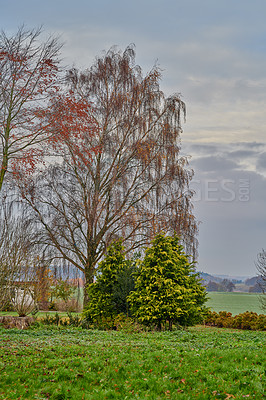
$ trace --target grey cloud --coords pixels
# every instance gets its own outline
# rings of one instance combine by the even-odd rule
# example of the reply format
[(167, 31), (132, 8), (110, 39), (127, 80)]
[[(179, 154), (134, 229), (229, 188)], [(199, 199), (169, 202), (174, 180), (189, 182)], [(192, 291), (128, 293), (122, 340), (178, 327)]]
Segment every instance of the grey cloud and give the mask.
[[(266, 186), (266, 178), (255, 172), (240, 170), (234, 170), (230, 171), (224, 171), (223, 177), (217, 176), (217, 180), (206, 178), (206, 175), (198, 171), (195, 176), (196, 184), (193, 188), (197, 191), (194, 205), (196, 217), (201, 221), (199, 238), (200, 244), (200, 248), (199, 265), (201, 269), (221, 271), (226, 271), (230, 274), (237, 264), (241, 267), (241, 271), (248, 275), (254, 268), (253, 262), (259, 249), (265, 246), (265, 236), (266, 214), (265, 208)], [(243, 193), (246, 193), (246, 197), (243, 197)], [(215, 174), (210, 176), (214, 178)]]
[(187, 154), (192, 156), (191, 161), (191, 165), (196, 172), (201, 172), (215, 175), (216, 174), (223, 174), (223, 171), (228, 172), (228, 170), (236, 170), (251, 171), (255, 169), (255, 165), (259, 170), (265, 168), (266, 158), (266, 143), (254, 142), (249, 142), (227, 143), (218, 142), (216, 143), (186, 143), (182, 150)]
[(194, 161), (194, 167), (199, 169), (203, 172), (207, 172), (220, 171), (218, 172), (236, 169), (238, 168), (238, 164), (237, 163), (233, 161), (220, 156), (210, 156), (208, 157), (203, 157), (198, 159)]
[(236, 147), (251, 148), (259, 148), (266, 147), (266, 143), (258, 142), (240, 142), (232, 144)]
[(237, 150), (229, 153), (229, 156), (235, 158), (239, 159), (243, 159), (251, 157), (257, 156), (258, 154), (256, 150)]
[(262, 152), (264, 153), (260, 154), (259, 158), (258, 158), (256, 166), (258, 170), (266, 170), (266, 152)]
[(217, 145), (213, 144), (193, 144), (189, 146), (188, 145), (188, 150), (194, 152), (192, 153), (196, 155), (201, 154), (212, 154), (217, 152)]
[[(213, 60), (214, 65), (199, 65), (197, 72), (192, 70), (191, 73), (195, 76), (189, 77), (185, 71), (184, 73), (186, 78), (183, 84), (182, 91), (190, 101), (191, 100), (196, 101), (206, 106), (215, 103), (228, 105), (228, 110), (233, 110), (235, 107), (235, 101), (241, 101), (246, 111), (253, 107), (254, 103), (264, 102), (266, 98), (266, 82), (264, 78), (259, 78), (256, 71), (252, 72), (253, 62), (246, 60), (247, 73), (251, 76), (253, 75), (253, 79), (248, 81), (244, 79), (240, 80), (236, 76), (243, 73), (237, 68), (231, 69), (228, 77), (224, 77), (224, 70), (226, 70), (226, 66), (221, 64), (218, 60)], [(191, 54), (191, 67), (193, 70), (194, 66), (192, 61), (193, 56)], [(266, 66), (266, 59), (263, 64), (264, 71)], [(228, 63), (232, 62), (229, 57)], [(215, 71), (215, 74), (211, 73), (211, 71)]]
[[(265, 119), (266, 85), (265, 72), (266, 68), (265, 29), (266, 2), (261, 0), (241, 1), (224, 0), (219, 2), (211, 0), (189, 0), (185, 1), (167, 0), (163, 3), (159, 0), (136, 0), (132, 2), (121, 0), (100, 0), (96, 2), (81, 0), (76, 4), (68, 0), (64, 0), (64, 7), (58, 2), (47, 0), (37, 4), (36, 0), (6, 2), (1, 11), (0, 20), (2, 28), (12, 35), (23, 20), (29, 29), (43, 24), (45, 32), (60, 34), (65, 44), (62, 50), (62, 57), (67, 64), (75, 63), (80, 69), (90, 66), (96, 55), (116, 44), (122, 50), (131, 42), (136, 43), (137, 60), (144, 72), (150, 70), (157, 58), (163, 71), (162, 90), (169, 94), (180, 90), (188, 109), (188, 119), (182, 139), (184, 144), (181, 151), (192, 155), (191, 165), (195, 170), (195, 178), (204, 191), (201, 201), (195, 202), (195, 213), (202, 222), (200, 229), (200, 268), (214, 273), (231, 272), (249, 275), (254, 269), (254, 262), (257, 251), (266, 246), (265, 242), (266, 210), (265, 206), (266, 192), (266, 181), (263, 175), (251, 170), (255, 168), (263, 174), (266, 169)], [(250, 182), (250, 199), (246, 202), (238, 201), (241, 182)], [(211, 195), (218, 196), (218, 201), (206, 201), (205, 191), (209, 179), (214, 179), (209, 188), (219, 189)], [(231, 201), (222, 201), (231, 197), (229, 189), (235, 192), (235, 199)]]

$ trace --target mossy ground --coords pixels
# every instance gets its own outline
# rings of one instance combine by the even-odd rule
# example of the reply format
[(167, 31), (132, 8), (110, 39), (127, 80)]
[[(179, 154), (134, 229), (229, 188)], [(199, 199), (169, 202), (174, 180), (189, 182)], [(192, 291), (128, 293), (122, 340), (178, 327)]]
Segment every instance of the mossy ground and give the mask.
[(88, 399), (92, 400), (111, 399), (228, 399), (263, 399), (263, 388), (265, 384), (264, 370), (266, 361), (265, 346), (266, 332), (259, 332), (197, 327), (182, 331), (133, 333), (93, 331), (76, 328), (38, 326), (25, 331), (0, 329), (0, 399)]

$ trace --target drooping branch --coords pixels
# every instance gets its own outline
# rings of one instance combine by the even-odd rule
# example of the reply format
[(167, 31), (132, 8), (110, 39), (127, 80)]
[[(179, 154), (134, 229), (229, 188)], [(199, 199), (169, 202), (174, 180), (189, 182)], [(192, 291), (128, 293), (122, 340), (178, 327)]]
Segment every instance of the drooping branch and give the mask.
[[(182, 242), (189, 251), (196, 253), (197, 223), (193, 215), (191, 199), (193, 194), (188, 187), (194, 172), (188, 168), (188, 159), (180, 155), (181, 120), (185, 113), (185, 105), (178, 94), (166, 98), (160, 88), (160, 71), (156, 66), (143, 78), (139, 65), (135, 65), (135, 53), (133, 47), (128, 47), (124, 53), (111, 49), (88, 70), (80, 73), (75, 70), (69, 71), (70, 96), (79, 104), (85, 103), (89, 106), (83, 111), (89, 125), (77, 124), (68, 119), (73, 115), (66, 104), (66, 119), (61, 124), (55, 123), (55, 129), (60, 133), (62, 154), (61, 162), (40, 174), (32, 182), (32, 197), (25, 193), (25, 198), (35, 211), (40, 223), (44, 228), (42, 240), (57, 248), (62, 257), (71, 262), (86, 273), (92, 278), (97, 264), (112, 241), (122, 238), (128, 250), (133, 250), (147, 243), (160, 231), (171, 234), (176, 233), (180, 236)], [(51, 115), (58, 115), (60, 100), (53, 103)]]

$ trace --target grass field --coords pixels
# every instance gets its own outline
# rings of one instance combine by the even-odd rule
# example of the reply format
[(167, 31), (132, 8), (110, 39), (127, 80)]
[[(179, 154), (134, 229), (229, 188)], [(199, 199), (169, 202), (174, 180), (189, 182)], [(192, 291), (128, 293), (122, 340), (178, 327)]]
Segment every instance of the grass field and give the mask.
[[(255, 293), (250, 293), (234, 292), (230, 293), (226, 292), (208, 292), (208, 302), (205, 304), (213, 311), (219, 312), (220, 311), (228, 311), (235, 315), (247, 311), (251, 311), (255, 312), (259, 314), (264, 313), (261, 307), (259, 299), (260, 295)], [(52, 315), (56, 314), (56, 311), (49, 311), (48, 313), (45, 311), (41, 311), (36, 314), (37, 318), (43, 317), (47, 314)], [(0, 312), (0, 315), (19, 315), (15, 312)], [(65, 316), (68, 314), (64, 312), (60, 312), (60, 316)]]
[(246, 293), (234, 292), (230, 293), (226, 292), (208, 292), (209, 301), (205, 304), (212, 309), (210, 310), (218, 312), (221, 311), (226, 311), (230, 312), (234, 315), (247, 311), (251, 311), (255, 312), (259, 314), (263, 313), (260, 305), (259, 296), (261, 295), (254, 293)]
[(25, 331), (0, 329), (0, 399), (49, 399), (53, 400), (68, 399), (85, 399), (89, 400), (116, 399), (198, 399), (202, 400), (213, 399), (242, 399), (246, 398), (262, 400), (265, 381), (264, 368), (266, 362), (265, 345), (266, 332), (241, 331), (199, 327), (191, 328), (187, 331), (137, 333), (131, 334), (120, 332), (105, 332), (85, 330), (78, 328), (35, 327)]

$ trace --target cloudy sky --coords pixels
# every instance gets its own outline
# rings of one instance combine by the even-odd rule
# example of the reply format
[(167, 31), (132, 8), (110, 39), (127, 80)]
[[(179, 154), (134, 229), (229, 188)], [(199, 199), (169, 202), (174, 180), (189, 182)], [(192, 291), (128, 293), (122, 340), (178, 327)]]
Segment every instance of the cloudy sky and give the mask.
[(57, 34), (63, 43), (62, 56), (64, 64), (81, 68), (89, 67), (96, 56), (116, 44), (121, 50), (131, 43), (136, 43), (137, 61), (145, 73), (157, 62), (163, 71), (162, 88), (166, 94), (180, 92), (187, 107), (187, 119), (182, 136), (183, 152), (192, 156), (190, 164), (195, 170), (193, 185), (195, 192), (195, 213), (200, 222), (199, 270), (211, 273), (250, 276), (256, 274), (254, 263), (257, 253), (266, 246), (266, 72), (266, 0), (225, 0), (221, 1), (207, 0), (96, 0), (44, 0), (0, 0), (0, 26), (8, 34), (13, 34), (22, 23), (31, 28), (42, 25), (45, 33)]

